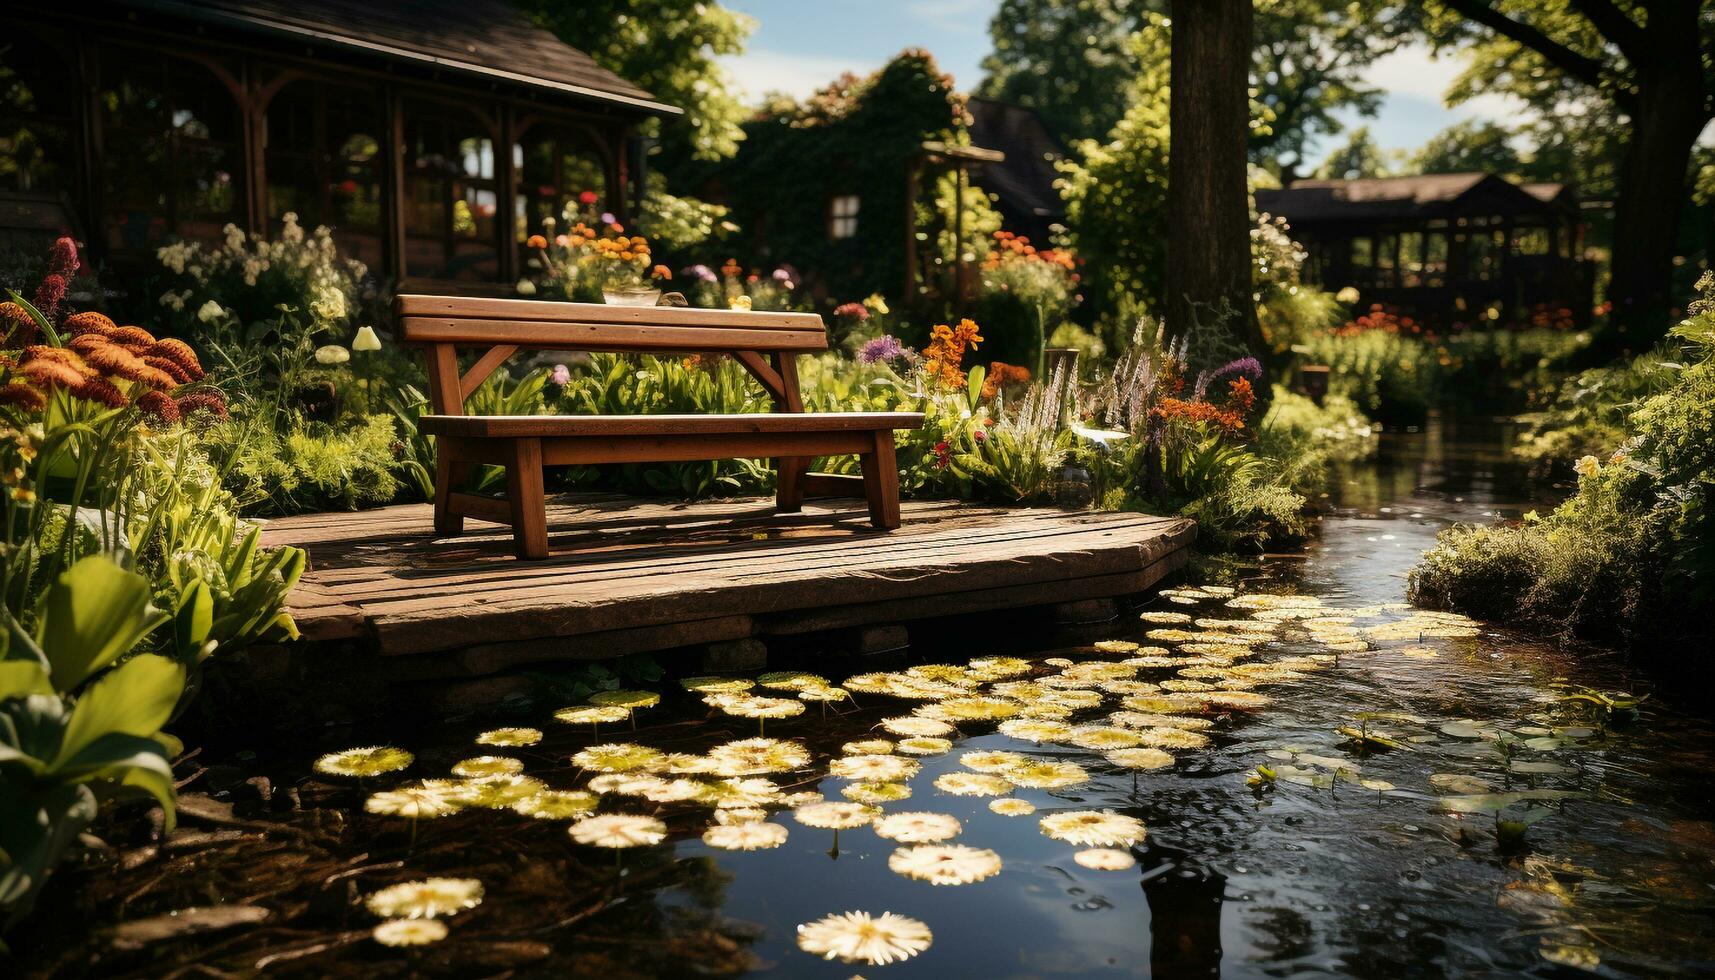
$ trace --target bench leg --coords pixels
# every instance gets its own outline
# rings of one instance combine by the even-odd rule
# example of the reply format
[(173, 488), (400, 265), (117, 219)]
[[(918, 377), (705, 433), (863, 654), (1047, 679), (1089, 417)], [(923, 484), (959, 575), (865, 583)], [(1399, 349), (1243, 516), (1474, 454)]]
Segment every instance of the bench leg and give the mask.
[(455, 536), (462, 533), (464, 524), (463, 516), (452, 512), (450, 506), (450, 496), (461, 489), (469, 471), (469, 464), (451, 461), (444, 450), (439, 450), (437, 454), (435, 483), (434, 526), (436, 533), (443, 536)]
[(801, 511), (804, 499), (804, 489), (801, 478), (808, 469), (810, 462), (808, 458), (795, 457), (777, 459), (777, 511), (784, 513), (796, 513)]
[(506, 466), (507, 494), (517, 557), (537, 560), (548, 556), (546, 525), (543, 461), (540, 439), (511, 439), (511, 451)]
[(893, 433), (890, 429), (876, 432), (873, 451), (860, 456), (866, 496), (872, 523), (882, 530), (896, 529), (901, 524), (897, 465)]

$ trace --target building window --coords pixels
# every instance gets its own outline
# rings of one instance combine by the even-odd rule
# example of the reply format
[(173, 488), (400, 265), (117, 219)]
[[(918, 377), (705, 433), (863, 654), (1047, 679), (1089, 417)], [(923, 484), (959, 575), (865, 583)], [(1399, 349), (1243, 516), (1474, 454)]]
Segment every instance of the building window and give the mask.
[(562, 232), (567, 227), (566, 215), (593, 211), (597, 216), (610, 208), (606, 157), (590, 134), (573, 127), (541, 125), (530, 127), (519, 143), (513, 147), (513, 159), (519, 175), (517, 197), (513, 205), (513, 239), (521, 248), (531, 234), (543, 233), (545, 219), (553, 218)]
[(857, 235), (860, 198), (856, 195), (841, 195), (831, 198), (829, 210), (829, 236), (833, 239), (849, 239)]
[(28, 193), (51, 193), (71, 189), (73, 166), (71, 135), (75, 127), (74, 100), (76, 90), (69, 61), (41, 37), (9, 26), (9, 42), (0, 47), (0, 190)]
[(104, 44), (99, 59), (102, 74), (98, 94), (104, 151), (105, 219), (108, 244), (119, 252), (149, 249), (171, 234), (198, 241), (215, 241), (226, 224), (243, 220), (241, 125), (239, 110), (226, 84), (205, 65), (136, 48)]
[(284, 87), (267, 106), (264, 131), (267, 214), (270, 232), (277, 231), (286, 212), (296, 213), (302, 227), (329, 226), (342, 253), (374, 267), (381, 265), (382, 190), (379, 134), (383, 131), (383, 109), (375, 91), (300, 80)]
[(404, 269), (407, 276), (470, 281), (496, 281), (499, 273), (499, 225), (493, 137), (487, 126), (470, 113), (453, 106), (409, 104), (405, 113), (405, 183), (401, 202), (406, 236)]

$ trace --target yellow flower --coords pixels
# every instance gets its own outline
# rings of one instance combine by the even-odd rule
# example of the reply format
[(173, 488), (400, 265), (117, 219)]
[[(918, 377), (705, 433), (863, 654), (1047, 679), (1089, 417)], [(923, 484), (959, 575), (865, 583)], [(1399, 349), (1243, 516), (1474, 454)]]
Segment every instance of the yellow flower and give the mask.
[(1602, 466), (1595, 455), (1584, 455), (1574, 465), (1574, 472), (1582, 479), (1592, 478), (1599, 474)]

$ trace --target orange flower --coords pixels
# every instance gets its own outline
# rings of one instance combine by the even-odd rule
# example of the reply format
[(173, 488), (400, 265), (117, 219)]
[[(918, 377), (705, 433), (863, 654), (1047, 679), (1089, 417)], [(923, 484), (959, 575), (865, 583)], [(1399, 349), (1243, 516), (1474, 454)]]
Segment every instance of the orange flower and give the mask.
[(1026, 368), (992, 360), (989, 365), (980, 397), (991, 400), (1005, 385), (1029, 382), (1032, 373)]
[(548, 243), (546, 237), (540, 234), (530, 235), (527, 241), (527, 247), (534, 249), (545, 249)]

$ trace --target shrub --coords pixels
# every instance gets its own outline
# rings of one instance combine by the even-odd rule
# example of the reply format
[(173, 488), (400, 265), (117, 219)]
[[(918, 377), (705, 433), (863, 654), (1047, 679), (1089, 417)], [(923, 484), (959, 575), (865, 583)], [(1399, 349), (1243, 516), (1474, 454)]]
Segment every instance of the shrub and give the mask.
[(405, 485), (398, 476), (404, 448), (396, 433), (394, 416), (374, 415), (339, 428), (323, 423), (303, 423), (284, 430), (232, 421), (208, 433), (208, 449), (223, 463), (224, 484), (248, 514), (284, 515), (319, 510), (349, 510), (393, 502)]
[(1627, 639), (1684, 634), (1705, 638), (1712, 632), (1706, 617), (1686, 617), (1685, 610), (1707, 609), (1715, 598), (1715, 534), (1710, 526), (1709, 494), (1715, 482), (1715, 274), (1702, 281), (1704, 299), (1693, 306), (1693, 316), (1670, 333), (1683, 362), (1670, 386), (1640, 402), (1624, 422), (1626, 439), (1605, 463), (1592, 454), (1577, 462), (1578, 491), (1544, 519), (1529, 515), (1520, 525), (1449, 529), (1410, 577), (1413, 601), (1485, 615), (1511, 615), (1560, 633)]
[(1261, 424), (1259, 442), (1272, 455), (1286, 457), (1301, 447), (1314, 446), (1329, 460), (1352, 460), (1364, 458), (1375, 451), (1377, 441), (1374, 426), (1349, 398), (1339, 395), (1327, 395), (1320, 406), (1306, 396), (1277, 386), (1267, 415)]
[(994, 246), (983, 263), (976, 317), (985, 327), (990, 344), (989, 356), (1039, 372), (1046, 337), (1059, 328), (1074, 305), (1079, 278), (1074, 257), (1065, 251), (1032, 247), (1028, 239), (1003, 230), (993, 233)]
[(1306, 356), (1310, 362), (1330, 366), (1330, 392), (1349, 399), (1370, 417), (1385, 424), (1416, 424), (1424, 420), (1436, 395), (1439, 365), (1433, 352), (1423, 341), (1386, 330), (1369, 329), (1322, 335), (1309, 342)]
[(1443, 395), (1467, 405), (1515, 411), (1553, 396), (1568, 361), (1589, 344), (1590, 334), (1547, 328), (1476, 330), (1455, 334), (1436, 342)]

